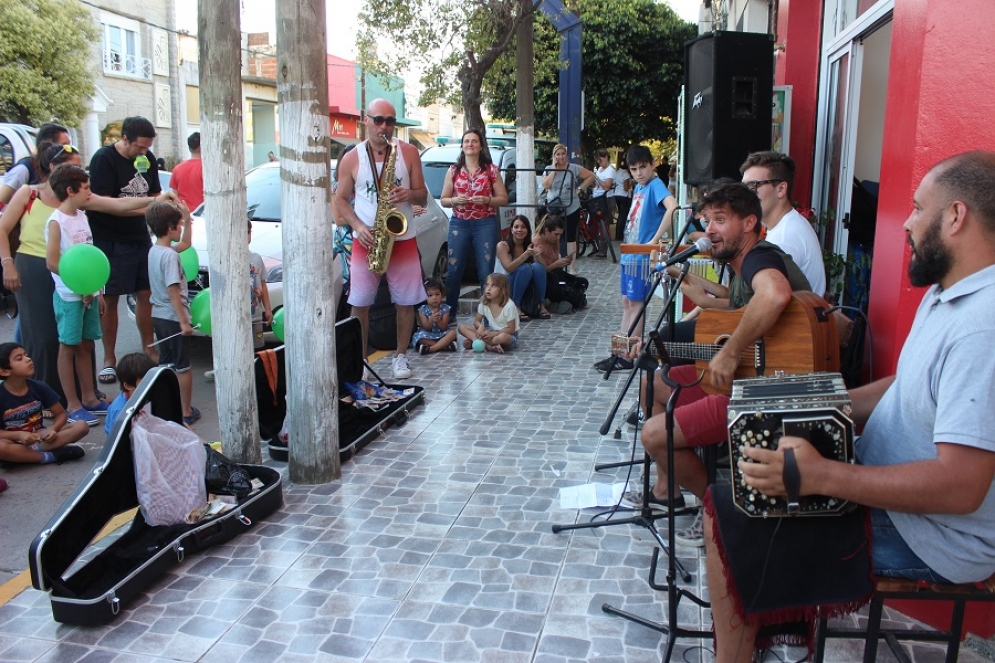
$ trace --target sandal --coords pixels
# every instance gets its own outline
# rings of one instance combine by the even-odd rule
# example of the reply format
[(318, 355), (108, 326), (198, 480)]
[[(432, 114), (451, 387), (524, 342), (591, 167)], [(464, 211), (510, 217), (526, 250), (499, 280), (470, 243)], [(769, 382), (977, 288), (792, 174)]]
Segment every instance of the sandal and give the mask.
[(117, 382), (117, 376), (115, 368), (111, 366), (105, 366), (98, 374), (98, 382), (105, 384), (109, 384)]
[(532, 320), (532, 318), (528, 315), (524, 313), (519, 315), (519, 320), (522, 322), (527, 322)]
[(545, 310), (541, 310), (538, 316), (539, 319), (547, 320), (551, 318), (551, 314), (547, 311)]

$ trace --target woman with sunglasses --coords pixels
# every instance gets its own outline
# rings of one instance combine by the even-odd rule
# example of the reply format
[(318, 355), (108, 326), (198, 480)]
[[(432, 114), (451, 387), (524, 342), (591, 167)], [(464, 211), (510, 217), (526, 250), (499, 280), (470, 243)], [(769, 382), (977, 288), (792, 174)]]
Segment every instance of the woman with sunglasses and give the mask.
[(453, 312), (457, 312), (461, 284), (467, 261), (474, 255), (480, 289), (483, 293), (485, 278), (493, 272), (500, 232), (498, 220), (498, 208), (508, 203), (508, 195), (498, 167), (492, 162), (483, 131), (476, 129), (470, 129), (463, 133), (461, 151), (455, 164), (448, 169), (441, 196), (441, 204), (454, 210), (449, 224), (448, 245), (447, 302)]
[[(580, 189), (591, 187), (594, 182), (595, 174), (583, 166), (568, 162), (567, 147), (562, 144), (556, 144), (553, 148), (551, 165), (546, 168), (540, 184), (547, 193), (547, 212), (561, 216), (565, 221), (566, 255), (576, 258), (578, 229), (581, 205), (578, 193)], [(573, 261), (567, 265), (568, 273), (575, 274), (577, 270)]]
[[(34, 362), (36, 379), (43, 381), (56, 391), (65, 406), (65, 398), (58, 375), (57, 362), (59, 341), (53, 306), (54, 283), (46, 266), (45, 224), (60, 203), (48, 184), (48, 178), (55, 168), (66, 163), (82, 167), (80, 151), (70, 145), (52, 145), (40, 156), (38, 173), (43, 181), (35, 187), (24, 186), (17, 191), (0, 216), (0, 261), (2, 265), (4, 287), (15, 293), (19, 311), (18, 320), (24, 332), (23, 347)], [(114, 199), (93, 194), (83, 209), (104, 211), (113, 214), (132, 214), (157, 199), (152, 197)], [(15, 256), (11, 253), (10, 234), (20, 224), (20, 245)], [(175, 198), (172, 193), (165, 198)]]

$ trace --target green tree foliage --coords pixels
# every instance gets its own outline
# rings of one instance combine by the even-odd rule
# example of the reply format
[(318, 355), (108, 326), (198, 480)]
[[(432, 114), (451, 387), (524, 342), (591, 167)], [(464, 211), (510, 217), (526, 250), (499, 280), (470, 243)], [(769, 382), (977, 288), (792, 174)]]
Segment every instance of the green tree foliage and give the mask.
[(420, 104), (449, 103), (462, 106), (470, 126), (483, 127), (481, 115), (481, 87), (484, 77), (498, 58), (512, 46), (515, 31), (523, 18), (533, 10), (529, 0), (367, 0), (360, 14), (361, 27), (357, 42), (360, 63), (387, 84), (389, 75), (397, 75), (411, 68), (422, 70)]
[(88, 10), (77, 0), (2, 0), (2, 17), (0, 21), (0, 116), (9, 121), (36, 125), (53, 119), (71, 126), (78, 124), (87, 112), (87, 100), (94, 92), (93, 78), (90, 72), (92, 57), (91, 44), (98, 39), (99, 33)]
[[(607, 4), (601, 0), (577, 0), (569, 3), (579, 14), (583, 23), (582, 82), (585, 95), (585, 127), (582, 133), (585, 154), (597, 147), (624, 147), (647, 139), (666, 140), (675, 136), (677, 100), (683, 79), (683, 49), (685, 42), (697, 36), (696, 26), (681, 19), (668, 5), (650, 0), (615, 0)], [(551, 23), (537, 14), (535, 36), (536, 81), (535, 100), (536, 128), (539, 133), (557, 135), (558, 68), (567, 65), (559, 61), (559, 42)], [(484, 98), (495, 117), (506, 119), (515, 118), (515, 66), (512, 47), (510, 56), (504, 55), (485, 80)]]

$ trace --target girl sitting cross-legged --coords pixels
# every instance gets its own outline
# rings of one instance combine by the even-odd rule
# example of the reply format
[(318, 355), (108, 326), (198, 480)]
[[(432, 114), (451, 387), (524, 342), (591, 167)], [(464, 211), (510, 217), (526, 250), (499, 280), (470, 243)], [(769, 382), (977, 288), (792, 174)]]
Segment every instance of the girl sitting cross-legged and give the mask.
[(509, 281), (505, 275), (494, 273), (487, 277), (483, 295), (478, 306), (478, 311), (473, 325), (459, 324), (459, 333), (465, 337), (463, 344), (464, 348), (472, 349), (474, 340), (480, 340), (485, 344), (485, 350), (503, 354), (505, 350), (514, 348), (517, 344), (519, 324), (517, 307), (510, 297)]
[(421, 355), (442, 351), (453, 351), (457, 350), (456, 341), (456, 331), (448, 328), (450, 321), (450, 306), (442, 302), (445, 296), (445, 288), (440, 281), (430, 278), (425, 281), (424, 285), (427, 297), (426, 303), (417, 309), (417, 325), (412, 338), (412, 347), (417, 349)]

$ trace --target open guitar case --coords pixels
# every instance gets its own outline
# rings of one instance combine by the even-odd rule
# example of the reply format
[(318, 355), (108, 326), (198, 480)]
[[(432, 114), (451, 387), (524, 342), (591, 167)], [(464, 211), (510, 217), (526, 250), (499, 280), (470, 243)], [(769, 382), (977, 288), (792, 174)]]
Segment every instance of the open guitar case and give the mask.
[[(339, 398), (338, 402), (340, 461), (345, 462), (389, 427), (405, 423), (412, 409), (424, 403), (424, 388), (419, 386), (386, 384), (363, 359), (362, 328), (358, 318), (350, 317), (336, 323), (336, 352)], [(271, 459), (286, 462), (289, 457), (288, 444), (279, 437), (287, 413), (286, 392), (286, 362), (284, 345), (275, 349), (257, 353), (254, 366), (261, 437), (268, 442)], [(365, 367), (376, 378), (378, 385), (411, 393), (402, 399), (391, 402), (376, 410), (357, 407), (341, 400), (347, 393), (345, 383), (358, 383), (363, 377)], [(269, 352), (274, 354), (277, 375), (267, 375), (266, 363), (260, 355)], [(293, 431), (289, 432), (289, 447), (293, 446)]]
[(29, 546), (29, 565), (33, 587), (49, 592), (55, 621), (92, 627), (110, 622), (127, 603), (189, 555), (227, 541), (253, 527), (256, 522), (278, 510), (283, 502), (281, 474), (275, 469), (259, 465), (242, 465), (252, 478), (261, 480), (263, 487), (238, 500), (237, 507), (217, 516), (193, 525), (149, 526), (139, 510), (124, 533), (91, 546), (99, 532), (117, 515), (139, 506), (130, 436), (132, 419), (148, 403), (154, 416), (182, 424), (182, 409), (177, 375), (170, 367), (157, 367), (145, 375), (112, 429), (94, 466)]

